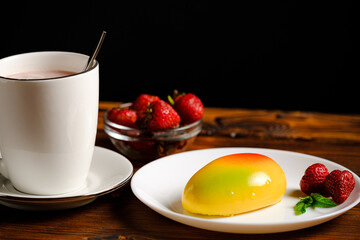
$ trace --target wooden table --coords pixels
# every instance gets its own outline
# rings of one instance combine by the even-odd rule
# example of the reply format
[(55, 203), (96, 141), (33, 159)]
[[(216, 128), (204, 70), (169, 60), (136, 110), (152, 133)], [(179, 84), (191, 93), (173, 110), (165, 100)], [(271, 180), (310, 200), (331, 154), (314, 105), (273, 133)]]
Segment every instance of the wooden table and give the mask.
[[(123, 188), (104, 196), (89, 204), (75, 209), (47, 212), (39, 212), (23, 211), (0, 206), (0, 239), (104, 239), (108, 240), (119, 239), (282, 239), (360, 239), (360, 209), (359, 205), (337, 218), (326, 223), (302, 230), (275, 234), (255, 235), (230, 234), (199, 229), (184, 225), (166, 218), (158, 214), (140, 202), (133, 194), (128, 184)], [(191, 147), (191, 150), (218, 147), (256, 147), (289, 150), (313, 155), (325, 158), (338, 163), (350, 169), (360, 176), (360, 115), (348, 115), (302, 112), (293, 112), (258, 110), (207, 108), (205, 109), (203, 130)], [(98, 131), (96, 145), (115, 150), (111, 143), (103, 131), (102, 115), (104, 110), (116, 105), (118, 103), (100, 102), (100, 108)], [(132, 162), (136, 171), (143, 163)]]

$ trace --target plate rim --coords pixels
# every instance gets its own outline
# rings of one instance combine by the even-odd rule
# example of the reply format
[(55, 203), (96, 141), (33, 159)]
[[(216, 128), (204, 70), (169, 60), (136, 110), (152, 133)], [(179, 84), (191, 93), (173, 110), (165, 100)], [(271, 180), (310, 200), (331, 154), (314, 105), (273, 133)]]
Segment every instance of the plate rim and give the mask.
[[(174, 158), (174, 156), (191, 154), (195, 152), (208, 151), (235, 151), (238, 149), (244, 151), (244, 150), (255, 151), (253, 152), (259, 151), (280, 152), (284, 154), (293, 154), (309, 158), (316, 159), (323, 162), (327, 162), (336, 167), (343, 168), (350, 171), (354, 176), (355, 181), (359, 186), (360, 180), (359, 176), (349, 169), (337, 163), (327, 159), (310, 154), (286, 150), (268, 148), (246, 147), (220, 147), (218, 148), (214, 148), (200, 149), (183, 152), (160, 158), (148, 163), (140, 168), (133, 176), (131, 180), (131, 188), (135, 196), (148, 207), (162, 215), (175, 221), (194, 227), (215, 231), (219, 231), (233, 233), (256, 233), (251, 231), (230, 231), (200, 227), (193, 224), (189, 224), (186, 220), (205, 223), (216, 226), (216, 224), (231, 226), (252, 227), (274, 227), (285, 226), (291, 229), (280, 231), (273, 231), (257, 232), (260, 233), (271, 233), (291, 231), (317, 225), (335, 218), (346, 212), (360, 203), (360, 197), (350, 204), (334, 212), (327, 213), (323, 215), (317, 216), (311, 219), (295, 220), (287, 220), (286, 222), (264, 223), (241, 223), (241, 224), (234, 222), (216, 222), (211, 219), (201, 218), (194, 216), (187, 215), (176, 212), (162, 205), (161, 208), (143, 200), (141, 195), (136, 188), (135, 184), (139, 175), (148, 168), (155, 164), (161, 164), (161, 162)], [(305, 225), (307, 225), (299, 228), (292, 228), (290, 227), (300, 223)]]

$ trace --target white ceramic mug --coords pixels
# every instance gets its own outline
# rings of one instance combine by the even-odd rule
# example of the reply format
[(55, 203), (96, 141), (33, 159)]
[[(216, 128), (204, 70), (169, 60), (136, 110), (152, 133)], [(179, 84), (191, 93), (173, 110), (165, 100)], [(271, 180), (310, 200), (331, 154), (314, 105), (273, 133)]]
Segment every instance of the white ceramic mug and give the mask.
[[(66, 52), (34, 52), (11, 56), (0, 60), (0, 150), (2, 157), (0, 161), (0, 170), (3, 176), (9, 179), (15, 188), (26, 193), (40, 195), (49, 195), (60, 194), (73, 191), (85, 185), (93, 154), (97, 129), (99, 88), (99, 66), (97, 62), (89, 71), (81, 72), (88, 61), (88, 56), (76, 53)], [(31, 71), (50, 71), (57, 70), (76, 72), (76, 74), (56, 78), (23, 80), (6, 77), (15, 73)]]

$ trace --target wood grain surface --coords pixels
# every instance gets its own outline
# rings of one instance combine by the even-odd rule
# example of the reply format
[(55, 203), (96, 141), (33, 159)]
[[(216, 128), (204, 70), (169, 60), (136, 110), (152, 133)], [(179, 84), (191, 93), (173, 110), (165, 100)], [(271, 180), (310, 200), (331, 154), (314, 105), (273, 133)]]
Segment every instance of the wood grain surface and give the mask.
[[(339, 217), (320, 225), (301, 230), (274, 234), (232, 234), (203, 230), (184, 225), (161, 216), (143, 204), (135, 197), (128, 185), (105, 196), (101, 196), (95, 201), (85, 206), (69, 210), (36, 212), (16, 210), (0, 205), (0, 239), (90, 239), (94, 240), (137, 239), (316, 239), (320, 240), (341, 239), (360, 239), (360, 205), (355, 207)], [(289, 150), (313, 155), (325, 158), (338, 163), (350, 169), (360, 176), (360, 115), (344, 115), (309, 112), (286, 112), (278, 110), (258, 110), (205, 108), (204, 122), (202, 131), (193, 144), (190, 150), (220, 147), (256, 147)], [(111, 102), (101, 102), (99, 108), (99, 121), (96, 145), (115, 150), (113, 146), (104, 132), (102, 117), (104, 111), (120, 103)], [(135, 171), (145, 163), (132, 161)]]

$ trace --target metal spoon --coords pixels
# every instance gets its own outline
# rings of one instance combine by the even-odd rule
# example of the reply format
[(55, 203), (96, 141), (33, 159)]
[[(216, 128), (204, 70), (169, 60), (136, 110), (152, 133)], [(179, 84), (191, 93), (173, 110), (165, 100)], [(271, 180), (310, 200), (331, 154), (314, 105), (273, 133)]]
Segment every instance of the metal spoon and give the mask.
[(103, 31), (101, 37), (95, 50), (93, 54), (89, 59), (83, 71), (86, 71), (91, 68), (101, 48), (103, 42), (106, 35), (106, 31)]

